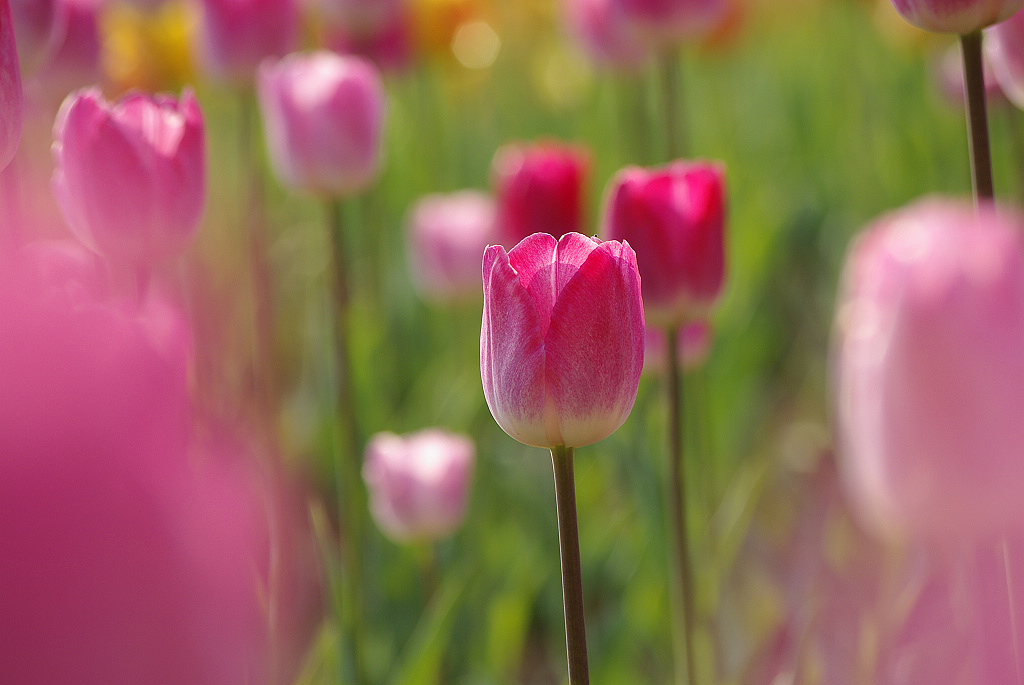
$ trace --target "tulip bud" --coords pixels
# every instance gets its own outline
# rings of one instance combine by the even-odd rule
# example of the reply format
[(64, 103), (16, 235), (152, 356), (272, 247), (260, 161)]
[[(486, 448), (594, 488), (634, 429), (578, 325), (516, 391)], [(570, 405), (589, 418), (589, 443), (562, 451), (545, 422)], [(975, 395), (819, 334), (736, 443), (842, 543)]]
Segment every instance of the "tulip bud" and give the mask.
[(644, 355), (644, 318), (635, 253), (626, 242), (604, 242), (572, 232), (558, 240), (547, 234), (533, 234), (507, 253), (502, 246), (488, 246), (482, 263), (484, 301), (481, 340), (481, 375), (486, 401), (497, 423), (515, 440), (538, 447), (581, 447), (605, 438), (620, 427), (629, 414), (635, 401)]
[(728, 0), (610, 0), (613, 12), (629, 25), (636, 35), (644, 37), (648, 42), (652, 41), (656, 44), (670, 44), (702, 36), (717, 27), (719, 23), (725, 19), (728, 11)]
[(836, 319), (834, 368), (836, 373), (839, 452), (848, 489), (867, 521), (884, 532), (937, 542), (978, 541), (1024, 528), (1024, 517), (1020, 505), (1020, 485), (1024, 480), (1024, 421), (1020, 420), (1024, 399), (1024, 226), (1019, 218), (986, 206), (977, 215), (969, 205), (931, 198), (881, 218), (858, 239), (848, 255)]
[(242, 84), (251, 83), (257, 68), (264, 59), (286, 55), (297, 47), (300, 27), (297, 0), (202, 0), (202, 19), (198, 61), (205, 66), (219, 79)]
[(392, 433), (378, 433), (367, 444), (363, 475), (369, 492), (371, 513), (382, 531), (396, 541), (433, 540), (447, 536), (459, 526), (464, 516), (475, 455), (475, 447), (470, 437), (435, 429), (428, 429), (401, 437)]
[(664, 327), (703, 317), (720, 294), (724, 276), (724, 172), (720, 164), (688, 163), (679, 161), (657, 169), (626, 167), (612, 179), (607, 193), (601, 231), (608, 239), (627, 240), (636, 252), (638, 265), (644, 280), (644, 299), (647, 316), (653, 325)]
[(1024, 10), (986, 31), (986, 56), (999, 86), (1009, 99), (1018, 107), (1024, 109)]
[(385, 108), (383, 88), (377, 70), (364, 59), (322, 51), (309, 54), (292, 54), (277, 62), (266, 62), (259, 68), (258, 91), (268, 149), (274, 171), (282, 183), (297, 190), (337, 197), (353, 195), (363, 191), (376, 177), (380, 161), (382, 126)]
[(557, 238), (569, 232), (583, 231), (583, 196), (589, 164), (588, 155), (580, 148), (549, 141), (529, 145), (517, 144), (505, 145), (496, 152), (492, 165), (494, 186), (498, 205), (498, 228), (502, 243), (506, 247), (513, 246), (534, 233), (547, 233)]
[(131, 94), (111, 105), (96, 89), (87, 89), (67, 96), (55, 123), (53, 149), (55, 160), (54, 186), (64, 217), (75, 236), (89, 247), (113, 260), (136, 264), (149, 263), (182, 253), (196, 232), (205, 205), (205, 171), (204, 126), (201, 112), (192, 92), (186, 88), (179, 101), (170, 96)]
[(1024, 0), (911, 0), (891, 0), (894, 7), (907, 22), (924, 30), (941, 33), (968, 34), (1005, 20), (1024, 7)]
[(0, 170), (4, 169), (14, 156), (20, 142), (22, 110), (22, 93), (18, 55), (15, 40), (12, 17), (8, 0), (0, 0)]

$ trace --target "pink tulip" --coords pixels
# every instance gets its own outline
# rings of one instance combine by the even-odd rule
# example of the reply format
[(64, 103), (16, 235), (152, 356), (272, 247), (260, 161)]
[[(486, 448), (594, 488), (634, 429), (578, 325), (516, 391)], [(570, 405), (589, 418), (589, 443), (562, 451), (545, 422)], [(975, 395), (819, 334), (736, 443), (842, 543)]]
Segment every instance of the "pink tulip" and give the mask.
[(4, 169), (14, 156), (20, 140), (22, 111), (22, 93), (20, 71), (12, 19), (8, 0), (0, 0), (0, 172)]
[(986, 55), (996, 80), (1004, 93), (1017, 106), (1024, 109), (1024, 10), (986, 31)]
[(726, 17), (729, 7), (729, 0), (610, 0), (613, 13), (629, 25), (636, 34), (656, 44), (673, 43), (703, 36), (718, 26)]
[(33, 72), (50, 57), (64, 36), (67, 25), (67, 8), (64, 0), (11, 0), (11, 8), (20, 61), (24, 71)]
[(943, 33), (968, 34), (1005, 20), (1024, 7), (1024, 0), (891, 0), (894, 7), (907, 22), (924, 30)]
[(191, 90), (186, 90), (178, 100), (168, 96), (129, 95), (115, 104), (108, 103), (96, 89), (89, 89), (69, 95), (63, 104), (54, 128), (54, 186), (63, 214), (73, 233), (87, 246), (114, 260), (129, 263), (149, 263), (181, 253), (196, 233), (205, 203), (205, 171), (204, 126), (200, 110)]
[(251, 84), (257, 68), (264, 59), (286, 55), (298, 46), (300, 22), (297, 0), (201, 0), (202, 12), (198, 61), (206, 66), (216, 78), (239, 84)]
[(263, 63), (258, 73), (258, 91), (269, 153), (275, 173), (283, 184), (298, 190), (336, 197), (361, 193), (377, 176), (381, 153), (381, 136), (385, 105), (383, 89), (377, 70), (364, 59), (321, 51), (308, 54), (292, 54), (277, 62)]
[(563, 0), (563, 11), (569, 32), (592, 60), (601, 65), (626, 69), (635, 69), (641, 67), (649, 56), (648, 46), (634, 34), (620, 18), (617, 12), (613, 11), (612, 0)]
[(318, 0), (320, 4), (328, 16), (337, 20), (344, 24), (351, 34), (366, 34), (378, 32), (382, 27), (393, 22), (394, 18), (404, 12), (405, 0)]
[(498, 206), (498, 223), (502, 244), (509, 248), (533, 233), (548, 233), (557, 238), (569, 232), (583, 231), (583, 197), (589, 166), (588, 154), (580, 148), (551, 141), (545, 141), (531, 145), (509, 144), (497, 150), (492, 165), (493, 179)]
[(399, 71), (407, 67), (412, 59), (413, 41), (411, 17), (401, 11), (384, 23), (369, 29), (355, 30), (344, 24), (328, 27), (325, 43), (330, 50), (343, 54), (359, 55), (368, 59), (384, 72), (392, 72)]
[(473, 441), (467, 436), (450, 433), (439, 429), (428, 429), (401, 437), (392, 433), (380, 433), (372, 437), (367, 446), (363, 474), (369, 492), (371, 513), (382, 531), (396, 541), (435, 540), (450, 535), (462, 522), (467, 502), (475, 451)]
[(99, 15), (105, 0), (58, 0), (64, 24), (51, 56), (41, 65), (37, 74), (37, 80), (45, 87), (45, 91), (60, 99), (64, 98), (69, 92), (97, 82), (103, 78), (100, 67), (101, 41), (99, 26)]
[(647, 315), (653, 325), (665, 327), (704, 317), (721, 292), (724, 276), (724, 239), (725, 209), (724, 172), (720, 164), (676, 162), (657, 169), (628, 167), (619, 172), (609, 184), (602, 221), (602, 233), (609, 239), (628, 240), (636, 251), (638, 264), (644, 280), (644, 298)]
[(470, 189), (446, 195), (429, 195), (420, 199), (411, 210), (408, 222), (408, 256), (415, 283), (426, 297), (440, 301), (447, 301), (479, 296), (480, 253), (496, 238), (495, 224), (496, 210), (493, 200), (485, 194)]
[(484, 302), (481, 337), (481, 373), (485, 399), (496, 422), (515, 440), (538, 447), (580, 447), (610, 436), (625, 421), (635, 401), (644, 355), (644, 317), (635, 254), (626, 242), (602, 241), (571, 232), (558, 240), (547, 234), (533, 234), (507, 253), (502, 246), (488, 246), (483, 259)]
[(1024, 517), (1020, 505), (1020, 483), (1024, 482), (1024, 422), (1019, 419), (1024, 402), (1024, 264), (1024, 226), (1018, 217), (993, 208), (983, 208), (977, 217), (970, 206), (932, 198), (881, 218), (856, 241), (848, 256), (836, 323), (837, 420), (842, 462), (849, 491), (866, 520), (885, 533), (950, 544), (983, 539), (1024, 528)]

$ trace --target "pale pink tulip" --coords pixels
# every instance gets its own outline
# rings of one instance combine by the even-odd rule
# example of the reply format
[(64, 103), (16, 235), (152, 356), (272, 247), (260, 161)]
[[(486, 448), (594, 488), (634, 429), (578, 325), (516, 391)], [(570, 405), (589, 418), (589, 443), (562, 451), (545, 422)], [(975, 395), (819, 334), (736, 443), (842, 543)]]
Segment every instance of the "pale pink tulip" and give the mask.
[(484, 303), (481, 338), (481, 373), (485, 399), (496, 422), (515, 440), (538, 447), (579, 447), (603, 439), (619, 428), (632, 410), (643, 365), (644, 317), (635, 254), (626, 242), (604, 242), (571, 232), (558, 240), (547, 234), (533, 234), (507, 253), (502, 246), (487, 247), (483, 262)]
[(350, 196), (364, 191), (376, 177), (380, 165), (381, 137), (385, 107), (383, 88), (377, 70), (364, 59), (321, 51), (308, 54), (292, 54), (277, 62), (266, 62), (260, 68), (258, 76), (258, 92), (269, 154), (274, 171), (283, 184), (297, 190), (334, 197)]
[(613, 10), (612, 4), (613, 0), (562, 0), (564, 19), (570, 34), (593, 61), (602, 66), (625, 69), (638, 69), (646, 62), (650, 55), (650, 47), (637, 37), (620, 18), (619, 14)]
[(1024, 109), (1024, 10), (1003, 22), (992, 27), (986, 31), (985, 43), (987, 60), (1001, 89), (1017, 107)]
[(12, 17), (8, 0), (0, 0), (0, 172), (4, 169), (14, 156), (20, 140), (22, 117), (22, 92), (20, 70)]
[(399, 542), (415, 540), (435, 540), (450, 535), (462, 522), (467, 502), (476, 447), (470, 437), (437, 429), (429, 429), (403, 436), (389, 433), (378, 433), (367, 444), (363, 473), (370, 497), (370, 510), (378, 526), (386, 535)]
[(719, 25), (726, 17), (729, 7), (729, 0), (610, 0), (613, 12), (634, 31), (636, 35), (658, 44), (669, 44), (704, 36)]
[(724, 250), (725, 204), (724, 171), (720, 165), (711, 163), (692, 163), (679, 161), (657, 169), (628, 167), (619, 172), (609, 183), (602, 220), (602, 235), (609, 239), (627, 240), (636, 252), (640, 272), (644, 280), (644, 299), (647, 317), (654, 326), (667, 327), (704, 317), (719, 296), (724, 280)]
[(924, 30), (943, 33), (968, 34), (1005, 20), (1024, 7), (1024, 0), (891, 0), (894, 7), (907, 22)]
[(178, 100), (168, 96), (129, 95), (115, 104), (108, 103), (96, 89), (89, 89), (72, 94), (65, 100), (54, 128), (54, 186), (64, 217), (75, 236), (92, 249), (116, 261), (135, 264), (149, 263), (181, 253), (194, 238), (205, 204), (205, 173), (204, 126), (200, 109), (191, 91), (186, 90)]
[(408, 242), (408, 257), (415, 284), (425, 297), (443, 302), (479, 296), (480, 256), (484, 249), (496, 239), (496, 211), (494, 201), (486, 194), (471, 189), (445, 195), (429, 195), (418, 200), (410, 212), (407, 222)]
[(257, 68), (264, 59), (286, 55), (298, 47), (300, 20), (297, 0), (200, 0), (202, 11), (197, 60), (208, 69), (215, 78), (237, 84), (251, 84)]
[(1024, 528), (1024, 513), (1020, 505), (1020, 484), (1024, 482), (1024, 424), (1020, 413), (1024, 403), (1024, 227), (1019, 217), (988, 206), (977, 215), (969, 205), (932, 198), (881, 218), (858, 239), (849, 253), (836, 321), (837, 419), (841, 460), (848, 490), (864, 519), (885, 533), (945, 544), (982, 540)]

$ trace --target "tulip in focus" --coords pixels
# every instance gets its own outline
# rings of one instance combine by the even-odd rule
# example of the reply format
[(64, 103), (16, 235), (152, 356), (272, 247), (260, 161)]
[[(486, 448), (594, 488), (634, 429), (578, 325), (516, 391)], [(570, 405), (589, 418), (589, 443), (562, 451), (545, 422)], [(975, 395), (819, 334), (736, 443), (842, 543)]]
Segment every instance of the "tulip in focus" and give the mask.
[(4, 169), (14, 156), (20, 140), (22, 111), (22, 92), (20, 71), (12, 18), (8, 0), (0, 0), (0, 170)]
[(274, 171), (283, 184), (297, 190), (336, 198), (355, 195), (365, 190), (377, 175), (381, 157), (381, 137), (385, 106), (383, 89), (378, 72), (373, 65), (361, 58), (320, 51), (308, 54), (292, 54), (276, 62), (266, 62), (260, 67), (257, 85), (268, 149)]
[(283, 56), (296, 49), (299, 40), (300, 20), (297, 0), (201, 0), (202, 12), (197, 60), (219, 79), (238, 84), (248, 84), (252, 82), (257, 68), (265, 58)]
[(177, 255), (185, 249), (196, 232), (205, 204), (205, 177), (204, 122), (193, 93), (187, 88), (179, 99), (164, 95), (131, 94), (116, 103), (108, 103), (95, 88), (70, 94), (62, 106), (54, 127), (54, 186), (64, 217), (75, 236), (90, 248), (116, 261), (132, 264), (150, 263)]
[(635, 254), (626, 242), (602, 241), (571, 232), (558, 240), (547, 234), (533, 234), (507, 253), (502, 246), (487, 247), (483, 262), (484, 303), (481, 338), (481, 371), (484, 394), (493, 417), (506, 433), (520, 442), (539, 447), (579, 447), (599, 441), (617, 430), (627, 418), (635, 401), (644, 355), (644, 316)]
[(727, 17), (729, 0), (610, 0), (613, 13), (637, 35), (658, 44), (670, 44), (703, 36), (713, 30)]
[(1024, 225), (1019, 217), (987, 205), (977, 215), (969, 205), (931, 198), (881, 218), (856, 241), (848, 256), (837, 313), (834, 367), (837, 389), (836, 409), (841, 462), (849, 492), (863, 517), (882, 532), (942, 544), (985, 542), (1024, 528), (1024, 516), (1020, 504), (1020, 484), (1024, 482), (1024, 423), (1019, 415), (1024, 404), (1024, 266)]
[(1024, 7), (1024, 0), (891, 0), (894, 7), (907, 22), (924, 30), (941, 33), (968, 34), (1005, 20)]
[(370, 510), (377, 524), (383, 532), (396, 541), (432, 541), (449, 535), (461, 524), (467, 503), (476, 446), (469, 437), (437, 429), (428, 429), (404, 436), (382, 432), (372, 437), (367, 445), (363, 473), (370, 497)]
[(986, 31), (986, 56), (999, 86), (1009, 99), (1018, 107), (1024, 109), (1024, 10)]
[(583, 198), (589, 167), (589, 157), (581, 148), (550, 141), (533, 144), (507, 144), (496, 152), (492, 165), (492, 173), (498, 207), (498, 228), (502, 244), (508, 248), (535, 233), (547, 233), (557, 238), (569, 232), (583, 231)]
[(725, 209), (724, 171), (719, 164), (677, 162), (655, 169), (628, 167), (619, 172), (610, 182), (602, 220), (602, 234), (608, 239), (627, 240), (636, 252), (640, 272), (644, 280), (644, 299), (647, 318), (661, 328), (704, 317), (721, 292), (724, 276), (724, 243)]

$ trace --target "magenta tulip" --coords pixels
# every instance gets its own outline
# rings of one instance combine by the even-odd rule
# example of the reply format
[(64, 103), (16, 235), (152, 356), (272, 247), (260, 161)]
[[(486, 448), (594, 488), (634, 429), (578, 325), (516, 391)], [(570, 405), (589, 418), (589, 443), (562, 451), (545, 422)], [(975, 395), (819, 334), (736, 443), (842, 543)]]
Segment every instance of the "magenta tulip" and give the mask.
[(201, 0), (202, 12), (198, 60), (218, 79), (238, 84), (248, 84), (252, 82), (257, 68), (265, 58), (284, 56), (297, 48), (300, 29), (299, 7), (296, 0)]
[(649, 46), (632, 32), (613, 9), (611, 0), (562, 0), (563, 12), (568, 31), (589, 57), (599, 65), (624, 69), (636, 69), (642, 66), (649, 56)]
[(669, 44), (702, 36), (714, 29), (725, 17), (729, 8), (729, 0), (610, 0), (613, 12), (629, 25), (636, 35), (641, 36), (657, 44)]
[(396, 541), (431, 541), (450, 535), (462, 522), (467, 502), (476, 447), (470, 437), (436, 429), (428, 429), (401, 437), (392, 433), (378, 433), (367, 444), (363, 473), (370, 497), (370, 510), (377, 524), (384, 533)]
[(0, 0), (0, 170), (4, 169), (14, 156), (20, 140), (22, 117), (22, 92), (20, 71), (12, 18), (8, 0)]
[(644, 280), (644, 300), (648, 319), (655, 325), (666, 327), (704, 317), (719, 295), (723, 284), (725, 207), (724, 172), (719, 164), (678, 162), (656, 169), (626, 167), (610, 181), (602, 221), (602, 234), (609, 239), (628, 240), (636, 251), (638, 264)]
[(1024, 528), (1024, 513), (1020, 505), (1020, 485), (1024, 480), (1024, 423), (1019, 415), (1024, 402), (1024, 225), (1018, 216), (985, 206), (977, 216), (971, 206), (933, 198), (881, 218), (856, 241), (848, 256), (836, 320), (837, 419), (842, 467), (855, 504), (870, 523), (887, 533), (949, 543), (981, 540)]
[(894, 7), (907, 22), (924, 30), (943, 33), (968, 34), (1005, 20), (1024, 7), (1024, 0), (891, 0)]
[(294, 189), (337, 198), (358, 194), (367, 188), (377, 175), (381, 153), (381, 137), (385, 107), (383, 88), (377, 71), (373, 65), (361, 58), (322, 51), (308, 54), (292, 54), (277, 62), (266, 62), (260, 68), (258, 76), (258, 92), (269, 153), (274, 171), (283, 184)]
[(190, 89), (185, 91), (179, 100), (172, 97), (131, 94), (114, 104), (108, 103), (96, 89), (89, 89), (69, 95), (63, 104), (54, 128), (54, 187), (65, 219), (74, 234), (87, 246), (113, 260), (133, 264), (145, 264), (177, 255), (187, 247), (198, 227), (205, 204), (205, 174), (204, 125), (200, 109)]
[(485, 398), (495, 420), (511, 437), (525, 444), (547, 448), (584, 446), (605, 438), (620, 427), (632, 409), (643, 364), (644, 318), (635, 254), (626, 242), (604, 242), (572, 232), (558, 240), (547, 234), (533, 234), (507, 253), (502, 246), (487, 247), (483, 262), (484, 303), (481, 338), (481, 373)]
[(1014, 104), (1024, 110), (1024, 10), (986, 31), (986, 54), (999, 87)]
[(583, 199), (589, 167), (589, 158), (585, 151), (578, 147), (551, 141), (545, 141), (534, 144), (507, 144), (496, 152), (492, 165), (493, 179), (498, 206), (498, 226), (502, 244), (508, 249), (533, 233), (547, 233), (557, 238), (569, 232), (583, 231)]

